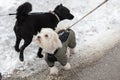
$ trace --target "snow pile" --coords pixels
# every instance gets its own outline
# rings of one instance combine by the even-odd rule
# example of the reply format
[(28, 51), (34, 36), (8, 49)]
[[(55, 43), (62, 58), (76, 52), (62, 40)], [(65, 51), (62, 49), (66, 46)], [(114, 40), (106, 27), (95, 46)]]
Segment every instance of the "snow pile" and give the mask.
[[(23, 76), (23, 72), (25, 77), (33, 73), (40, 71), (44, 71), (48, 67), (45, 62), (43, 58), (41, 59), (36, 58), (38, 47), (38, 46), (34, 40), (33, 38), (33, 41), (25, 50), (24, 54), (25, 60), (24, 64), (21, 64), (19, 60), (19, 53), (15, 52), (14, 47), (13, 47), (15, 43), (15, 36), (13, 30), (14, 25), (15, 21), (15, 16), (3, 16), (1, 15), (6, 15), (10, 13), (11, 12), (15, 12), (15, 11), (18, 6), (26, 1), (31, 2), (33, 6), (33, 12), (39, 12), (37, 11), (47, 12), (45, 11), (53, 10), (58, 4), (62, 3), (70, 9), (72, 14), (74, 14), (75, 17), (74, 20), (70, 21), (65, 20), (58, 25), (63, 25), (68, 26), (72, 24), (83, 16), (88, 12), (94, 8), (104, 0), (70, 0), (72, 1), (66, 0), (57, 0), (53, 1), (49, 0), (40, 0), (42, 1), (36, 0), (9, 0), (3, 1), (5, 0), (0, 0), (0, 46), (0, 72), (1, 72), (3, 76), (7, 77), (11, 75), (8, 74), (11, 74), (16, 73), (20, 75), (18, 76)], [(120, 39), (119, 37), (120, 31), (119, 25), (120, 26), (119, 20), (120, 21), (119, 17), (120, 17), (119, 13), (120, 11), (120, 2), (117, 1), (119, 0), (110, 0), (105, 4), (90, 15), (85, 18), (85, 19), (74, 26), (72, 28), (76, 33), (77, 40), (77, 44), (75, 57), (79, 57), (80, 56), (86, 60), (88, 56), (93, 56), (92, 52), (97, 51), (108, 49), (111, 47), (113, 47)], [(95, 53), (96, 56), (94, 58), (104, 54), (101, 53), (99, 54)]]

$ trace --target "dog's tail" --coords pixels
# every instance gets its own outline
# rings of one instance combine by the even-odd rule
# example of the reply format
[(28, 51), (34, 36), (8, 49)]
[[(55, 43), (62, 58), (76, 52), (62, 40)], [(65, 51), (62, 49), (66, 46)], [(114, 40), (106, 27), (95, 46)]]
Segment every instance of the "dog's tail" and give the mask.
[(17, 12), (16, 16), (17, 20), (21, 22), (25, 20), (25, 19), (28, 15), (29, 12), (32, 11), (32, 7), (31, 3), (27, 2), (24, 3), (17, 8)]

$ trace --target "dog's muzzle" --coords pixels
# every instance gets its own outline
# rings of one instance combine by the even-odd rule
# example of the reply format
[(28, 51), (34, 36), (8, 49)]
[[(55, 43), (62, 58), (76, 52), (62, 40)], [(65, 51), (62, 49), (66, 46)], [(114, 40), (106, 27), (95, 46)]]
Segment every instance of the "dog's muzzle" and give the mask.
[(41, 37), (39, 36), (37, 36), (36, 39), (37, 42), (41, 43), (41, 39), (40, 41)]
[(69, 20), (70, 18), (70, 20), (74, 18), (74, 17), (71, 13), (70, 16)]

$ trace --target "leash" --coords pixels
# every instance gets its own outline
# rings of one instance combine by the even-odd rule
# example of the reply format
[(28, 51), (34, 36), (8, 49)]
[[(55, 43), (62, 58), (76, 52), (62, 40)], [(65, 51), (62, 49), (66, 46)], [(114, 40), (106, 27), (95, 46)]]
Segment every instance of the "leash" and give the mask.
[(8, 15), (10, 16), (11, 15), (16, 15), (16, 13), (9, 13)]
[[(70, 28), (75, 25), (82, 20), (93, 12), (104, 4), (109, 0), (106, 0), (104, 1), (92, 10), (85, 15), (77, 21), (67, 28)], [(12, 13), (8, 14), (9, 16), (14, 15), (16, 15), (16, 13)], [(57, 17), (58, 21), (60, 19), (55, 15)], [(4, 15), (0, 15), (1, 16), (6, 16)], [(50, 10), (50, 12), (51, 12), (51, 11)]]
[[(52, 14), (58, 19), (56, 20), (60, 21), (60, 19), (57, 14), (54, 13), (56, 12), (50, 11), (48, 12)], [(18, 15), (15, 13), (10, 13), (8, 14), (9, 16), (14, 15)], [(35, 12), (37, 13), (30, 13), (27, 15), (34, 14), (39, 14), (39, 12)], [(41, 13), (41, 12), (40, 11), (40, 13)]]
[(92, 10), (85, 15), (77, 21), (67, 28), (70, 28), (75, 25), (82, 20), (93, 12), (104, 4), (109, 0), (106, 0), (104, 1)]
[(16, 13), (10, 13), (8, 14), (2, 14), (4, 15), (0, 14), (0, 16), (9, 16), (16, 15)]

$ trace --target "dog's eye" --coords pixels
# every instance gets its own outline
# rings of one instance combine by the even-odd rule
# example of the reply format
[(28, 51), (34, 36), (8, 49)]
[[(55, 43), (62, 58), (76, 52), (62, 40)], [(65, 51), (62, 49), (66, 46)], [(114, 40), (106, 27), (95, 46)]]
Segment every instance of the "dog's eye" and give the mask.
[(48, 38), (48, 36), (49, 35), (45, 34), (45, 37)]

